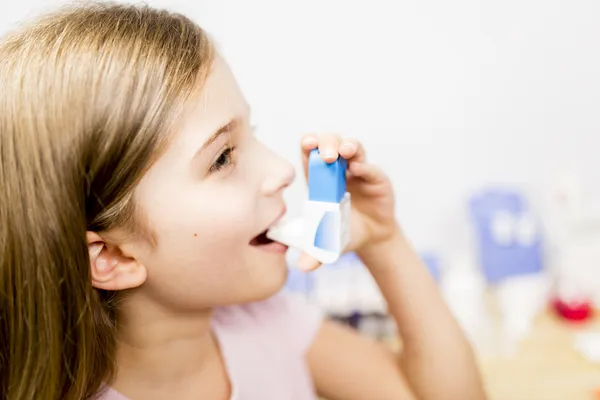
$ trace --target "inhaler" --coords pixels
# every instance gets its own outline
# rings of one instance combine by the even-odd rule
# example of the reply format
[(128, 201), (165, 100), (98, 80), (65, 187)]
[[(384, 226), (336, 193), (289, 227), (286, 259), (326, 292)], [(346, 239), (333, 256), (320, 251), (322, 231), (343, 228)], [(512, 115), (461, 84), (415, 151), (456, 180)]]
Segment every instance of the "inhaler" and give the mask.
[(347, 162), (342, 156), (332, 163), (325, 162), (320, 155), (318, 149), (314, 149), (310, 153), (308, 161), (308, 199), (305, 203), (301, 215), (288, 221), (283, 221), (270, 229), (265, 235), (270, 239), (301, 250), (324, 264), (334, 263), (344, 251), (348, 244), (350, 231), (350, 194), (346, 190), (346, 174)]

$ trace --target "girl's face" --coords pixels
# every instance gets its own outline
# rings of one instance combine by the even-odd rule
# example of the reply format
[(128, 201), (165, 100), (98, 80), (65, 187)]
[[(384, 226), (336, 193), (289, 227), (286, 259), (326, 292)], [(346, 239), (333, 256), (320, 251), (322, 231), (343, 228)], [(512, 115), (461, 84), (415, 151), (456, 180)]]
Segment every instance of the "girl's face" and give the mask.
[(260, 245), (255, 238), (280, 219), (285, 211), (282, 192), (294, 179), (294, 169), (290, 164), (270, 151), (253, 136), (249, 120), (249, 109), (231, 72), (223, 60), (217, 58), (197, 103), (189, 114), (167, 150), (145, 175), (136, 191), (136, 199), (157, 239), (157, 245), (153, 248), (133, 243), (128, 250), (146, 269), (147, 279), (138, 290), (163, 304), (180, 309), (194, 309), (256, 300), (269, 296), (281, 288), (286, 279), (285, 248), (279, 244)]

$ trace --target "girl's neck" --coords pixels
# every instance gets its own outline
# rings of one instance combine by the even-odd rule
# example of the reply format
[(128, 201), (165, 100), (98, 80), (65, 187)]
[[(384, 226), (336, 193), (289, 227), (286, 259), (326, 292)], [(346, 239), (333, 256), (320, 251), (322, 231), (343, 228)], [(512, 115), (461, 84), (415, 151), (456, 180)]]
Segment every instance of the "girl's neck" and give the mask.
[[(118, 372), (116, 381), (112, 385), (114, 389), (133, 398), (189, 398), (204, 398), (203, 394), (208, 387), (212, 390), (209, 398), (213, 398), (215, 388), (222, 396), (224, 390), (228, 390), (229, 385), (217, 340), (212, 333), (211, 326), (212, 311), (208, 310), (196, 313), (175, 313), (146, 301), (137, 304), (134, 298), (129, 298), (127, 304), (123, 304), (119, 321), (117, 355)], [(222, 385), (214, 385), (215, 381), (221, 381)], [(213, 381), (210, 385), (205, 383)]]

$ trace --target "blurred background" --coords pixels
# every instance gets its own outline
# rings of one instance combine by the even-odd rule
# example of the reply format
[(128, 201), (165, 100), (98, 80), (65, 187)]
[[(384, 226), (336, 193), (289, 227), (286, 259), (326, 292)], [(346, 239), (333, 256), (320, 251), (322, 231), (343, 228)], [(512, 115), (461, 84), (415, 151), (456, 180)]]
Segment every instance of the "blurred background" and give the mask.
[[(600, 80), (600, 2), (593, 0), (418, 0), (395, 1), (287, 0), (161, 0), (147, 3), (185, 13), (208, 30), (229, 62), (253, 110), (260, 139), (300, 167), (299, 137), (306, 132), (335, 132), (362, 140), (371, 160), (383, 166), (391, 178), (397, 193), (397, 215), (406, 233), (420, 253), (477, 350), (491, 400), (571, 400), (600, 398), (600, 326), (593, 315), (600, 302)], [(289, 253), (291, 270), (288, 289), (317, 303), (331, 315), (393, 346), (398, 346), (382, 300), (367, 271), (352, 253), (308, 276), (293, 269), (295, 254)], [(0, 33), (19, 21), (65, 1), (22, 0), (0, 4)], [(299, 209), (307, 193), (301, 178), (286, 194), (290, 209)]]

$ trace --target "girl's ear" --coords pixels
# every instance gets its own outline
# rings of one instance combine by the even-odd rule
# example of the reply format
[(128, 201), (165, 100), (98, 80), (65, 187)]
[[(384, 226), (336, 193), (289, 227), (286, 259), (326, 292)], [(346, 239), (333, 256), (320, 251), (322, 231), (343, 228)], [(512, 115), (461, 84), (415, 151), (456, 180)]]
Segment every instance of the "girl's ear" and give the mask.
[(90, 259), (90, 267), (93, 286), (99, 289), (114, 291), (129, 289), (137, 287), (141, 285), (145, 282), (147, 275), (146, 267), (140, 263), (136, 259), (123, 255), (118, 246), (110, 245), (97, 233), (88, 231), (87, 234), (88, 247)]

